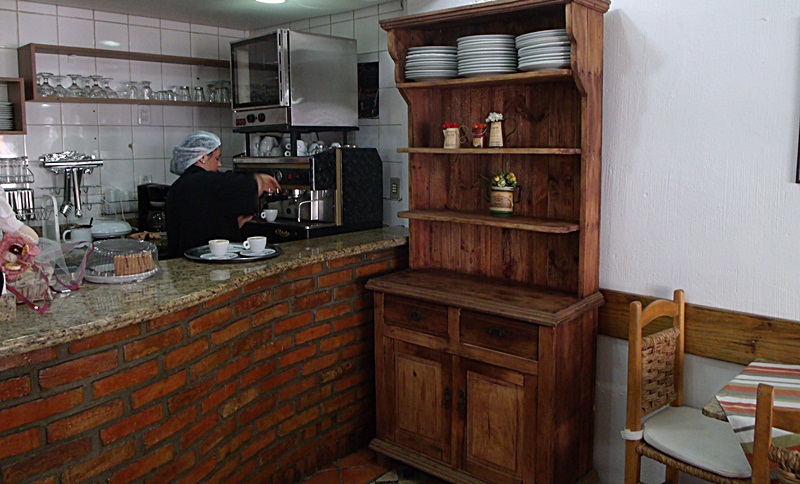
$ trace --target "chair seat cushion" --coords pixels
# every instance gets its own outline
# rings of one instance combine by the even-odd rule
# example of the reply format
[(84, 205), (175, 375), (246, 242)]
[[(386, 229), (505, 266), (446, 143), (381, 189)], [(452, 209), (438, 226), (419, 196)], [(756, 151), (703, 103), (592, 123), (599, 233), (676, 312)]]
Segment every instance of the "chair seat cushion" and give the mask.
[(662, 452), (691, 465), (722, 476), (733, 478), (749, 478), (752, 473), (750, 465), (729, 423), (709, 417), (704, 416), (699, 409), (688, 407), (669, 407), (655, 414), (643, 424), (643, 438), (646, 443)]

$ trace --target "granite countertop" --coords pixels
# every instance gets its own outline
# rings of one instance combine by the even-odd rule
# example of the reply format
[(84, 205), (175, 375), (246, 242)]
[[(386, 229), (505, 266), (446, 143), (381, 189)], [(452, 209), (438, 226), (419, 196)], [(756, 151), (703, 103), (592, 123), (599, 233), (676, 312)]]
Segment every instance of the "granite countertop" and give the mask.
[(407, 245), (408, 230), (404, 227), (392, 227), (284, 243), (279, 244), (283, 251), (279, 257), (248, 263), (207, 263), (192, 261), (184, 258), (159, 261), (160, 271), (152, 277), (136, 283), (114, 284), (95, 284), (84, 281), (80, 289), (69, 294), (56, 296), (45, 314), (40, 314), (25, 305), (17, 305), (16, 321), (0, 323), (0, 357), (18, 354), (74, 340), (162, 316), (200, 303), (263, 278), (302, 266), (331, 259)]

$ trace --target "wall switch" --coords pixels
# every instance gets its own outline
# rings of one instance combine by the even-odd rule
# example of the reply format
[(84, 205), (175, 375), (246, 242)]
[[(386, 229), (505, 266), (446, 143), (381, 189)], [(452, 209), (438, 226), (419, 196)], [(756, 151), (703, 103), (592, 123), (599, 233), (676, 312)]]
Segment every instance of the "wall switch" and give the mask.
[(137, 105), (138, 111), (138, 125), (151, 125), (151, 107), (148, 105)]
[(400, 177), (390, 177), (390, 189), (389, 200), (400, 200)]

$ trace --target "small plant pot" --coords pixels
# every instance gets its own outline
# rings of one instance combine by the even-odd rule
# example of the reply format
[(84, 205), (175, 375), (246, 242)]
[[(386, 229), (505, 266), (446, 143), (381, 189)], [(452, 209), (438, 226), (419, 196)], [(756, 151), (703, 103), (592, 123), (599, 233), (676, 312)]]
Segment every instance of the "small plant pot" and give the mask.
[(513, 215), (516, 187), (491, 187), (490, 189), (489, 208), (490, 214), (496, 217), (509, 217)]

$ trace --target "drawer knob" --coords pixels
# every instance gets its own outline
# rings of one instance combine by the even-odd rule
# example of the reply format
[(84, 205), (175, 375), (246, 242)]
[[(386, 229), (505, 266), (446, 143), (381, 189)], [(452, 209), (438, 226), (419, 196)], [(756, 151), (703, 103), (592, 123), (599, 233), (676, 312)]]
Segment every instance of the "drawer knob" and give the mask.
[(409, 314), (409, 318), (413, 321), (419, 321), (423, 318), (422, 314), (416, 311), (411, 311)]
[(499, 337), (503, 337), (505, 333), (503, 329), (498, 327), (493, 327), (489, 328), (488, 333), (490, 335)]
[(460, 387), (459, 394), (457, 406), (457, 411), (461, 414), (466, 414), (467, 406), (467, 396), (466, 389)]

